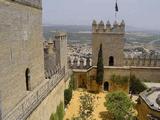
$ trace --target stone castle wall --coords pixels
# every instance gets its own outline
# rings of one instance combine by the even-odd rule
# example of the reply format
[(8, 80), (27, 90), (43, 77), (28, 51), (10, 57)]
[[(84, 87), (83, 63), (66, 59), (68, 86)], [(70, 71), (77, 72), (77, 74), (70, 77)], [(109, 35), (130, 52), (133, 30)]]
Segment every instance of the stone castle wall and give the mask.
[(79, 60), (75, 57), (72, 61), (69, 56), (68, 60), (69, 58), (68, 63), (68, 67), (72, 69), (87, 69), (91, 67), (92, 66), (91, 63), (91, 58), (87, 57), (89, 58), (80, 58)]
[[(42, 0), (14, 0), (14, 2), (20, 3), (19, 4), (22, 4), (27, 6), (31, 6), (31, 7), (40, 8), (41, 9), (42, 8)], [(8, 1), (13, 1), (13, 0), (8, 0)], [(7, 1), (7, 0), (6, 0)]]
[[(42, 22), (41, 17), (42, 19), (42, 12), (41, 10), (34, 7), (28, 6), (24, 4), (19, 4), (20, 0), (15, 1), (5, 0), (1, 0), (0, 3), (0, 12), (1, 10), (0, 19), (0, 69), (1, 67), (0, 76), (1, 76), (0, 81), (0, 87), (2, 103), (2, 108), (3, 114), (7, 113), (8, 112), (13, 108), (29, 93), (26, 89), (26, 82), (25, 73), (27, 68), (29, 68), (31, 77), (31, 88), (32, 90), (41, 83), (44, 79), (44, 58), (43, 54), (42, 33), (42, 27), (41, 29)], [(26, 0), (22, 2), (25, 3), (36, 3), (36, 1), (31, 0), (27, 2), (29, 0)]]
[(145, 67), (160, 67), (160, 59), (156, 59), (152, 58), (154, 59), (139, 58), (125, 58), (124, 61), (124, 65), (126, 66), (130, 66)]
[(31, 114), (27, 119), (28, 120), (49, 120), (52, 113), (55, 113), (58, 105), (61, 103), (59, 102), (63, 102), (64, 104), (64, 93), (65, 85), (64, 81), (66, 80), (62, 80), (54, 89), (42, 102)]
[[(142, 81), (145, 81), (156, 82), (160, 83), (160, 67), (128, 67), (113, 67), (105, 66), (104, 69), (104, 82), (106, 82), (106, 80), (109, 84), (109, 91), (113, 91), (115, 90), (115, 86), (113, 85), (111, 81), (111, 77), (113, 74), (122, 76), (126, 76), (131, 77), (129, 76), (134, 75)], [(91, 86), (93, 79), (95, 82), (96, 78), (96, 66), (95, 68), (94, 66), (87, 70), (75, 69), (73, 69), (73, 70), (75, 82), (77, 87), (84, 87), (86, 86), (89, 90), (91, 90), (93, 89), (92, 84)], [(121, 89), (122, 89), (129, 92), (129, 85), (125, 86), (119, 87), (116, 88)], [(85, 85), (84, 84), (85, 82)]]
[(122, 75), (122, 76), (127, 75), (127, 76), (134, 75), (142, 81), (147, 81), (156, 82), (160, 82), (160, 69), (158, 66), (157, 68), (153, 67), (117, 67), (119, 68), (115, 67), (107, 67), (106, 66), (105, 71), (106, 80), (110, 80), (110, 76), (113, 74)]
[(67, 74), (65, 74), (64, 67), (63, 69), (53, 76), (52, 77), (51, 79), (47, 79), (40, 84), (37, 88), (32, 91), (21, 101), (17, 104), (15, 108), (5, 115), (1, 116), (3, 117), (2, 120), (27, 120), (25, 119), (34, 120), (49, 120), (50, 115), (55, 111), (57, 106), (62, 100), (63, 103), (64, 95), (64, 90), (67, 86), (68, 85), (68, 81), (70, 78), (70, 72), (67, 72)]

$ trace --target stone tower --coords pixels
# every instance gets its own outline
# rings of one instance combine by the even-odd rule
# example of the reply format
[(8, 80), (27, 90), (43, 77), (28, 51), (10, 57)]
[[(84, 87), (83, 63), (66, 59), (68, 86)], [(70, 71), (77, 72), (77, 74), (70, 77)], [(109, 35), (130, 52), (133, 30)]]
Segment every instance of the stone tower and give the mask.
[(57, 32), (55, 36), (55, 42), (56, 56), (56, 63), (60, 65), (61, 68), (65, 67), (65, 69), (66, 71), (68, 67), (67, 62), (67, 34), (63, 32)]
[(4, 115), (17, 105), (27, 94), (38, 86), (44, 79), (44, 61), (42, 37), (42, 13), (41, 0), (1, 0), (0, 3), (0, 59), (0, 69), (1, 67), (0, 74), (1, 78), (0, 79), (0, 86), (3, 114)]
[(101, 42), (102, 44), (103, 54), (103, 58), (104, 66), (122, 66), (124, 65), (123, 60), (124, 62), (124, 56), (123, 52), (124, 44), (125, 26), (124, 20), (123, 22), (122, 20), (121, 24), (119, 24), (115, 21), (112, 27), (110, 23), (108, 20), (106, 26), (102, 20), (99, 24), (94, 20), (92, 24), (92, 54), (93, 66), (95, 66), (97, 65), (98, 53), (100, 46)]

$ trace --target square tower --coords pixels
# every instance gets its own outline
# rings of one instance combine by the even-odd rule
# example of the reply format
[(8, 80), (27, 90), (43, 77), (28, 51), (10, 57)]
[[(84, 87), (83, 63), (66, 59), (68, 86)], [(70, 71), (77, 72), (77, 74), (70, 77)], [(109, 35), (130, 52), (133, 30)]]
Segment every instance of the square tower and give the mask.
[(67, 52), (68, 54), (67, 49), (67, 34), (64, 32), (57, 32), (55, 36), (55, 42), (56, 56), (56, 64), (58, 65), (59, 64), (61, 68), (65, 67), (65, 71), (66, 71), (68, 67), (67, 62)]
[(123, 51), (124, 45), (125, 25), (124, 21), (121, 22), (121, 24), (119, 24), (115, 21), (112, 27), (110, 23), (109, 20), (105, 26), (103, 21), (101, 21), (98, 25), (94, 19), (92, 26), (92, 63), (93, 61), (92, 65), (95, 66), (97, 65), (98, 56), (98, 52), (100, 47), (100, 44), (102, 44), (103, 56), (103, 60), (104, 66), (123, 66), (124, 64), (124, 55)]
[(3, 116), (16, 106), (23, 98), (40, 84), (44, 79), (44, 59), (43, 50), (42, 21), (42, 17), (41, 0), (1, 0), (0, 3), (0, 59), (0, 88), (2, 104), (2, 112)]

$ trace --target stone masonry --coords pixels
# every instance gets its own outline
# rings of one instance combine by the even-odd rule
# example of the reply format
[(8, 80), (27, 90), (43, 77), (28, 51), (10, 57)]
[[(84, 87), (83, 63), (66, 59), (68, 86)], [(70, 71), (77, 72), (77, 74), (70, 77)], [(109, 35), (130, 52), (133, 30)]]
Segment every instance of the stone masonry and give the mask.
[(61, 68), (65, 67), (66, 70), (68, 68), (67, 61), (67, 54), (66, 56), (67, 50), (67, 34), (63, 32), (57, 32), (55, 36), (55, 42), (56, 56), (56, 63), (60, 65)]
[[(118, 24), (115, 20), (115, 22), (112, 28), (109, 20), (105, 26), (103, 21), (101, 21), (98, 25), (94, 19), (92, 26), (92, 61), (93, 59), (92, 65), (95, 66), (97, 65), (98, 53), (100, 46), (100, 44), (102, 44), (103, 54), (104, 66), (120, 66), (124, 65), (124, 56), (123, 52), (124, 44), (125, 24), (123, 20), (121, 23), (122, 24)], [(113, 62), (113, 65), (110, 65), (110, 62)]]
[[(114, 73), (114, 75), (127, 76), (130, 78), (131, 75), (134, 75), (142, 81), (151, 82), (155, 82), (159, 83), (160, 81), (160, 60), (156, 54), (150, 54), (149, 56), (143, 55), (141, 57), (133, 58), (125, 58), (123, 48), (124, 50), (124, 42), (125, 28), (125, 24), (123, 20), (119, 25), (116, 21), (115, 21), (112, 27), (110, 23), (109, 20), (105, 26), (103, 21), (102, 20), (99, 24), (94, 20), (92, 24), (92, 66), (91, 64), (88, 69), (88, 67), (84, 67), (84, 61), (80, 59), (80, 64), (78, 67), (78, 59), (76, 58), (72, 61), (70, 60), (68, 61), (69, 65), (73, 70), (73, 74), (75, 82), (77, 87), (87, 88), (88, 90), (92, 91), (96, 86), (94, 83), (96, 79), (96, 76), (98, 53), (100, 46), (100, 44), (102, 44), (103, 54), (104, 72), (104, 76), (102, 88), (104, 87), (106, 82), (108, 85), (108, 91), (111, 91), (115, 90), (115, 86), (111, 83), (111, 77)], [(117, 89), (122, 89), (125, 91), (129, 92), (129, 85), (125, 86), (122, 86)]]
[(42, 34), (42, 27), (41, 29), (42, 21), (41, 0), (1, 0), (0, 3), (0, 59), (0, 69), (1, 67), (0, 76), (0, 87), (2, 103), (2, 110), (3, 115), (10, 111), (13, 108), (29, 93), (26, 89), (26, 70), (30, 71), (30, 76), (27, 76), (30, 80), (30, 90), (32, 90), (41, 83), (44, 79), (44, 57), (43, 53)]

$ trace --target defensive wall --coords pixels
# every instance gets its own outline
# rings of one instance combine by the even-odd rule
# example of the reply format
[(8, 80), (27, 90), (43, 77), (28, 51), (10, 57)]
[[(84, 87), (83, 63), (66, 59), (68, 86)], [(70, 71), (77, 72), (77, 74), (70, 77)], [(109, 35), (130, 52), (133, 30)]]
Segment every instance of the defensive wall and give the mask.
[(136, 58), (138, 57), (130, 58), (125, 58), (124, 61), (124, 65), (126, 66), (130, 66), (145, 67), (160, 67), (160, 58), (158, 58), (155, 56), (154, 56), (150, 58), (142, 57), (140, 57)]
[(2, 120), (41, 120), (49, 120), (51, 114), (55, 112), (57, 107), (61, 101), (64, 102), (64, 89), (65, 89), (69, 79), (70, 75), (70, 74), (68, 71), (66, 75), (64, 69), (64, 68), (59, 71), (58, 72), (57, 74), (53, 75), (51, 79), (47, 79), (39, 86), (34, 90), (25, 98), (19, 103), (18, 102), (17, 106), (8, 113), (4, 115), (3, 113), (2, 117)]
[[(129, 76), (134, 75), (142, 81), (158, 82), (159, 84), (160, 80), (160, 67), (138, 67), (130, 66), (119, 67), (109, 66), (105, 66), (104, 69), (104, 78), (103, 83), (108, 82), (109, 84), (109, 91), (112, 91), (114, 89), (111, 82), (111, 77), (113, 74), (122, 76), (126, 76), (131, 77)], [(87, 87), (85, 88), (91, 89), (92, 86), (90, 81), (96, 80), (96, 66), (94, 66), (88, 69), (73, 69), (73, 73), (75, 82), (77, 87)], [(126, 90), (129, 89), (125, 86), (124, 86)]]

